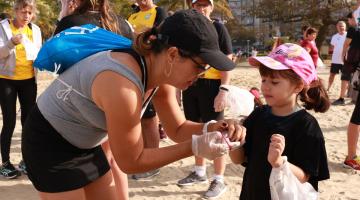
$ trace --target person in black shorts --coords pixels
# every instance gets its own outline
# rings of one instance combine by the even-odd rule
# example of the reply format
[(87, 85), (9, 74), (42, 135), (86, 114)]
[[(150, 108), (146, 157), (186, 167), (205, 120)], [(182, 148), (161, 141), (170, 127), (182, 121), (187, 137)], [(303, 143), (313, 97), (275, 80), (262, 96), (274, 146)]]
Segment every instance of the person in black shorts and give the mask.
[(345, 103), (344, 97), (345, 97), (346, 90), (347, 90), (351, 75), (343, 70), (343, 65), (342, 52), (344, 44), (346, 37), (346, 23), (343, 21), (339, 21), (336, 26), (338, 33), (334, 34), (331, 39), (331, 44), (332, 58), (330, 73), (327, 89), (328, 93), (334, 80), (336, 74), (339, 74), (340, 70), (341, 72), (341, 86), (340, 95), (339, 99), (338, 99), (331, 104), (334, 105), (344, 105)]
[[(27, 119), (22, 137), (22, 153), (27, 166), (29, 179), (38, 191), (41, 199), (72, 199), (91, 200), (100, 199), (117, 200), (119, 196), (113, 184), (114, 178), (105, 155), (100, 145), (105, 141), (109, 141), (111, 150), (119, 167), (127, 174), (149, 171), (193, 155), (204, 157), (211, 160), (228, 152), (229, 146), (222, 140), (223, 136), (219, 131), (225, 131), (229, 133), (230, 146), (235, 145), (245, 138), (245, 131), (236, 120), (222, 120), (214, 124), (199, 123), (188, 121), (177, 104), (175, 96), (175, 88), (185, 89), (199, 76), (206, 71), (208, 64), (220, 70), (233, 70), (234, 64), (220, 50), (216, 41), (217, 35), (213, 25), (203, 16), (192, 9), (178, 12), (166, 19), (160, 27), (152, 29), (138, 35), (134, 41), (133, 48), (99, 52), (81, 60), (59, 75), (42, 94)], [(179, 143), (162, 148), (144, 148), (141, 126), (141, 117), (146, 97), (145, 92), (159, 88), (153, 99), (154, 105), (170, 138)], [(66, 39), (59, 35), (58, 40), (63, 39), (66, 45)], [(197, 26), (188, 26), (196, 21)], [(200, 134), (204, 128), (207, 134)], [(224, 122), (228, 128), (223, 127)]]
[[(343, 166), (357, 170), (360, 170), (360, 156), (357, 155), (357, 145), (359, 137), (360, 123), (360, 108), (359, 93), (357, 100), (347, 131), (347, 138), (348, 152), (344, 162), (343, 161)], [(344, 69), (351, 73), (355, 71), (358, 66), (360, 62), (360, 33), (356, 26), (356, 22), (353, 16), (353, 13), (349, 13), (347, 17), (348, 17), (348, 21), (351, 27), (349, 27), (346, 41), (345, 41), (343, 54), (345, 58), (345, 62)], [(347, 48), (349, 50), (346, 52)]]

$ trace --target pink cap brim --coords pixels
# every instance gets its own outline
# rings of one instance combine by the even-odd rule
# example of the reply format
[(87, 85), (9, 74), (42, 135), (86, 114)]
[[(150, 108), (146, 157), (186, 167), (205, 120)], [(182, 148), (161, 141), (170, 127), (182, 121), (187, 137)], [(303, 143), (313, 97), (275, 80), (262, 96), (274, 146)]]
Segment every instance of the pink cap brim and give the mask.
[(248, 60), (249, 64), (253, 66), (258, 67), (262, 64), (269, 68), (276, 70), (285, 70), (292, 69), (283, 64), (270, 57), (266, 56), (262, 56), (260, 57), (250, 57)]

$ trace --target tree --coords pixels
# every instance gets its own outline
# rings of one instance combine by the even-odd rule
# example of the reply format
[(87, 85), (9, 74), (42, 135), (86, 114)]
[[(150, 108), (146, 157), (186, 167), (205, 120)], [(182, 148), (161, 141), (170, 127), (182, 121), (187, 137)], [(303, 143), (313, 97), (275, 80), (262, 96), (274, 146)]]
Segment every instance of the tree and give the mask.
[(301, 22), (304, 24), (309, 24), (314, 27), (316, 27), (319, 31), (317, 39), (317, 44), (320, 48), (327, 35), (329, 30), (329, 26), (336, 24), (337, 21), (344, 18), (344, 16), (339, 17), (336, 13), (345, 13), (351, 10), (351, 5), (348, 0), (338, 0), (334, 1), (328, 0), (290, 0), (286, 1), (282, 0), (261, 0), (253, 2), (256, 9), (251, 8), (247, 8), (246, 11), (249, 15), (271, 22), (280, 24), (292, 22)]

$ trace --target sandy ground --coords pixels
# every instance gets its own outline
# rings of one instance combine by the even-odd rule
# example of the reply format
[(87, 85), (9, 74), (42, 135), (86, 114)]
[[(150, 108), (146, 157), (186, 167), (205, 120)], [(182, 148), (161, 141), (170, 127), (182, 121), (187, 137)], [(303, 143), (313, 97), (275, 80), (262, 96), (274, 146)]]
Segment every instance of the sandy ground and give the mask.
[[(315, 114), (324, 133), (331, 175), (331, 179), (320, 183), (320, 200), (350, 200), (360, 199), (360, 172), (343, 168), (341, 164), (346, 154), (347, 147), (346, 140), (346, 130), (354, 105), (350, 103), (350, 99), (346, 99), (347, 102), (345, 106), (333, 106), (326, 114)], [(174, 200), (187, 199), (200, 199), (208, 186), (206, 184), (183, 188), (177, 187), (176, 182), (187, 175), (192, 168), (194, 163), (194, 158), (187, 158), (161, 168), (161, 174), (148, 181), (139, 181), (129, 180), (130, 193), (129, 194), (130, 198), (135, 200), (146, 199), (170, 199)], [(0, 200), (32, 200), (39, 199), (35, 190), (25, 175), (13, 180), (7, 180), (0, 176)], [(238, 165), (235, 165), (228, 159), (225, 175), (225, 179), (227, 186), (227, 191), (219, 199), (229, 200), (238, 199), (241, 188), (242, 178), (244, 168)], [(240, 63), (234, 72), (232, 84), (247, 89), (254, 86), (260, 87), (260, 80), (257, 70), (249, 67), (244, 63)], [(16, 164), (21, 160), (20, 139), (21, 128), (19, 115), (13, 140), (11, 152), (11, 161)], [(39, 94), (48, 86), (51, 81), (51, 77), (43, 72), (39, 79)], [(330, 97), (333, 102), (339, 95), (340, 82), (338, 75), (330, 92)], [(319, 69), (319, 76), (327, 81), (329, 68)], [(208, 169), (207, 173), (210, 178), (213, 173), (212, 162), (207, 162)], [(166, 141), (160, 143), (163, 146), (173, 143), (170, 141)]]

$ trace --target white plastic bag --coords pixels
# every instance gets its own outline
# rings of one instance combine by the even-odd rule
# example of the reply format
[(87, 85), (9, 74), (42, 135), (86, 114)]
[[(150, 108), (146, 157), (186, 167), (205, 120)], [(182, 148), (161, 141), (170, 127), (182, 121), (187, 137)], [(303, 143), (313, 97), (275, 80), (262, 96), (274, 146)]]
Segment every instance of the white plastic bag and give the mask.
[(302, 184), (292, 172), (287, 161), (287, 157), (283, 155), (284, 163), (281, 167), (272, 169), (269, 180), (270, 185), (271, 199), (274, 200), (318, 200), (318, 195), (317, 191), (313, 188), (311, 184), (307, 182)]
[(227, 88), (229, 91), (227, 95), (226, 103), (225, 103), (230, 115), (233, 117), (242, 116), (247, 116), (253, 111), (254, 107), (254, 95), (249, 92), (248, 90), (239, 88), (239, 87), (234, 86), (230, 85), (222, 85), (222, 86)]

